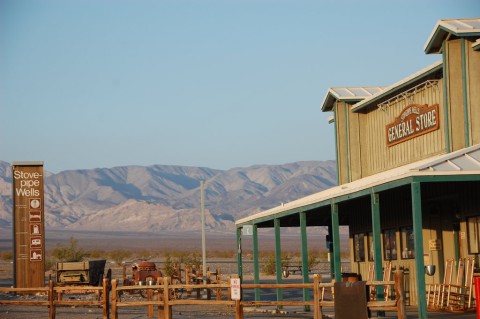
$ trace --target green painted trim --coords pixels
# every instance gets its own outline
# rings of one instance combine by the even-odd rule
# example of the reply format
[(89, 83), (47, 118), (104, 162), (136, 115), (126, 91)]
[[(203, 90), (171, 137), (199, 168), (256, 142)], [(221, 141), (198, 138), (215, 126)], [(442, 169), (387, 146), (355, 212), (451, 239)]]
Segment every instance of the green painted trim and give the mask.
[[(303, 283), (309, 283), (308, 252), (307, 230), (307, 226), (306, 213), (304, 212), (300, 212), (300, 221), (301, 241), (301, 245), (302, 267), (302, 271)], [(303, 301), (310, 301), (310, 289), (304, 288), (303, 291)], [(305, 305), (305, 310), (309, 312), (309, 307)]]
[(444, 113), (445, 138), (445, 148), (447, 153), (451, 152), (450, 129), (449, 105), (448, 98), (448, 71), (447, 73), (448, 68), (447, 53), (448, 48), (444, 40), (443, 45), (442, 55), (443, 61), (443, 97), (444, 101), (443, 105)]
[(465, 39), (461, 37), (461, 44), (462, 66), (462, 81), (463, 101), (464, 119), (465, 141), (465, 147), (470, 147), (470, 134), (469, 129), (470, 125), (469, 116), (467, 86), (466, 52), (465, 45)]
[(346, 137), (345, 138), (346, 158), (346, 172), (347, 182), (351, 182), (350, 171), (350, 153), (349, 132), (349, 117), (347, 105), (345, 101), (343, 102), (344, 108), (344, 116), (345, 120), (344, 121), (345, 129), (345, 133)]
[(242, 254), (241, 232), (241, 227), (237, 227), (236, 231), (237, 251), (237, 269), (238, 275), (241, 281), (243, 280), (242, 277), (243, 277)]
[[(254, 277), (254, 281), (255, 285), (260, 283), (259, 273), (259, 261), (258, 240), (258, 230), (257, 225), (253, 225), (253, 239), (252, 237), (253, 243), (253, 263)], [(260, 291), (259, 287), (254, 289), (255, 301), (259, 301), (260, 299)]]
[(334, 274), (336, 282), (341, 282), (341, 259), (340, 242), (339, 219), (338, 204), (332, 201), (331, 215), (332, 217), (332, 224), (333, 256)]
[[(280, 219), (275, 219), (274, 221), (275, 235), (275, 248), (276, 270), (276, 283), (281, 285), (282, 281), (282, 269), (281, 260), (282, 262), (281, 255), (281, 246), (280, 225)], [(277, 288), (277, 301), (279, 301), (283, 300), (283, 292), (281, 288)]]
[(457, 262), (457, 266), (460, 258), (460, 248), (459, 237), (459, 233), (458, 231), (454, 229), (453, 233), (454, 239), (453, 237), (454, 243), (454, 251), (455, 261)]
[(425, 268), (424, 259), (423, 239), (422, 210), (421, 184), (417, 182), (412, 182), (411, 187), (413, 228), (414, 234), (415, 260), (415, 269), (418, 303), (418, 314), (420, 319), (428, 318), (427, 312), (425, 279), (424, 266)]
[(336, 170), (337, 176), (337, 184), (340, 184), (340, 164), (339, 157), (338, 138), (338, 130), (337, 115), (337, 111), (335, 107), (334, 109), (334, 126), (335, 148), (336, 160), (337, 172)]
[(372, 225), (372, 231), (374, 251), (374, 257), (373, 255), (375, 266), (375, 276), (376, 280), (383, 280), (383, 275), (382, 266), (383, 268), (382, 260), (383, 262), (381, 243), (381, 230), (380, 207), (380, 201), (379, 194), (372, 192), (370, 196), (371, 198), (371, 203)]

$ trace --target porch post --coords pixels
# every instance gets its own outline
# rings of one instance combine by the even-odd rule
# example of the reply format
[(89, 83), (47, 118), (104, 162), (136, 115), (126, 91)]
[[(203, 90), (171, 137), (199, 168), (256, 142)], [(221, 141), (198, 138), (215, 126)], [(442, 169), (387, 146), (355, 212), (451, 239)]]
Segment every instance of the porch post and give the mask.
[[(281, 285), (282, 281), (281, 249), (280, 227), (280, 220), (277, 218), (274, 219), (275, 235), (275, 246), (276, 268), (276, 283)], [(277, 288), (277, 301), (279, 301), (283, 300), (283, 292), (281, 288)]]
[(424, 266), (424, 256), (423, 241), (422, 228), (423, 230), (422, 221), (422, 213), (421, 184), (418, 182), (412, 182), (411, 188), (413, 223), (414, 238), (415, 258), (415, 269), (418, 300), (418, 314), (420, 319), (424, 319), (428, 318), (427, 312), (425, 279)]
[(237, 227), (236, 233), (237, 243), (237, 269), (238, 275), (241, 281), (242, 281), (242, 258), (242, 254), (241, 235), (241, 227)]
[[(300, 212), (300, 220), (301, 238), (301, 242), (302, 264), (302, 269), (303, 283), (309, 283), (309, 271), (308, 258), (307, 239), (306, 226), (307, 228), (306, 216), (306, 212)], [(303, 288), (303, 301), (310, 301), (310, 293), (309, 289)], [(309, 310), (309, 306), (305, 306), (305, 310)]]
[[(259, 284), (259, 262), (258, 257), (259, 259), (258, 248), (258, 229), (256, 224), (254, 224), (253, 227), (253, 258), (254, 282), (255, 284)], [(258, 288), (255, 288), (254, 291), (255, 297), (255, 301), (259, 301), (260, 299), (260, 292)]]
[(339, 223), (338, 204), (332, 201), (331, 208), (332, 224), (333, 256), (334, 272), (336, 282), (341, 282), (341, 259), (340, 244)]
[(383, 265), (382, 262), (381, 239), (380, 213), (380, 208), (379, 195), (380, 194), (371, 192), (371, 203), (372, 223), (372, 227), (373, 245), (374, 249), (373, 254), (375, 269), (375, 280), (383, 280), (383, 273), (382, 269)]

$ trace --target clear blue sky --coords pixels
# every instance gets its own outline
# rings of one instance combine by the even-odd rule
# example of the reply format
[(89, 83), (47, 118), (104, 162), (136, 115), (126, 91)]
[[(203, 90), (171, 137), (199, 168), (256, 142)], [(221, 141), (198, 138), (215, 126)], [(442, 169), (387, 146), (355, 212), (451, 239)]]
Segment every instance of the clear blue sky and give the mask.
[(0, 159), (8, 162), (42, 160), (46, 170), (54, 172), (70, 169), (159, 164), (198, 166), (223, 169), (261, 164), (280, 164), (298, 161), (335, 159), (333, 127), (327, 123), (328, 113), (321, 113), (320, 104), (330, 86), (350, 86), (389, 85), (441, 59), (439, 55), (425, 55), (423, 47), (438, 19), (480, 16), (480, 1), (451, 0), (355, 1), (258, 0), (254, 1), (204, 0), (149, 1), (143, 0), (55, 0), (0, 0)]

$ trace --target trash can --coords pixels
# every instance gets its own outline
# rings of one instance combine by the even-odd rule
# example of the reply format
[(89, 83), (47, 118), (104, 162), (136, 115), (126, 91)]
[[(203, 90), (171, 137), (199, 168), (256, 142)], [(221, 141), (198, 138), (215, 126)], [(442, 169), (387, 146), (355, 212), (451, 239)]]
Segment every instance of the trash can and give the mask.
[(353, 318), (358, 319), (368, 319), (367, 299), (366, 286), (366, 281), (347, 281), (345, 282), (335, 282), (334, 285), (335, 296), (334, 301), (334, 305), (335, 319), (349, 319)]
[(356, 273), (342, 273), (342, 282), (355, 282), (360, 281), (360, 275)]

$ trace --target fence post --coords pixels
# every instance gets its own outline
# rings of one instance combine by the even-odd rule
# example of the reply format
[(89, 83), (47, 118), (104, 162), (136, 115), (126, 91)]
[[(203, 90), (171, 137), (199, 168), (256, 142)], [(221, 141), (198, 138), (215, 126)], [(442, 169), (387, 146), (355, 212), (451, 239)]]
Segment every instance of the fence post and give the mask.
[(118, 319), (117, 306), (117, 298), (118, 294), (117, 289), (117, 281), (116, 279), (111, 281), (112, 285), (111, 294), (111, 310), (113, 319)]
[(169, 303), (169, 282), (170, 278), (166, 277), (164, 277), (163, 284), (164, 287), (163, 290), (164, 299), (163, 297), (164, 303), (164, 319), (171, 319), (172, 317), (172, 309), (170, 304)]
[(242, 319), (244, 318), (243, 313), (243, 308), (240, 300), (235, 300), (236, 316), (235, 318), (238, 319)]
[(103, 315), (103, 319), (109, 319), (109, 289), (108, 284), (109, 280), (105, 278), (104, 277), (103, 282), (102, 299)]
[(320, 307), (319, 286), (319, 275), (317, 274), (315, 274), (313, 278), (314, 283), (313, 281), (314, 286), (313, 289), (313, 296), (314, 306), (313, 304), (314, 310), (314, 319), (322, 319), (322, 316)]
[(56, 312), (55, 305), (54, 301), (55, 299), (54, 285), (53, 280), (50, 279), (49, 282), (49, 289), (48, 293), (49, 305), (49, 318), (51, 319), (55, 319)]
[(405, 296), (404, 287), (404, 278), (403, 271), (399, 270), (396, 270), (394, 274), (395, 288), (395, 292), (397, 303), (397, 305), (398, 319), (406, 319), (406, 312), (404, 294)]

